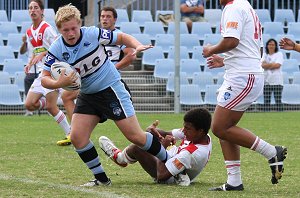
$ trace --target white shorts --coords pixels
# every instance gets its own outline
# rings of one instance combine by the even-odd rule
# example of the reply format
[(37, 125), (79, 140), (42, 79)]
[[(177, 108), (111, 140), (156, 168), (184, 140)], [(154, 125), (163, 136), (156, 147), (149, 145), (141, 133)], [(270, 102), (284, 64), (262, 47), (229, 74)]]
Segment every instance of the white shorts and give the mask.
[(62, 88), (58, 89), (50, 89), (44, 88), (41, 84), (41, 79), (42, 77), (40, 73), (38, 77), (38, 78), (35, 79), (29, 90), (31, 92), (32, 92), (44, 95), (45, 96), (49, 93), (54, 91), (58, 91), (60, 95), (62, 92)]
[(256, 101), (263, 92), (264, 82), (264, 78), (263, 74), (229, 74), (225, 73), (224, 77), (224, 81), (222, 85), (218, 90), (218, 94), (217, 99), (218, 105), (231, 110), (238, 111), (244, 111), (255, 101)]

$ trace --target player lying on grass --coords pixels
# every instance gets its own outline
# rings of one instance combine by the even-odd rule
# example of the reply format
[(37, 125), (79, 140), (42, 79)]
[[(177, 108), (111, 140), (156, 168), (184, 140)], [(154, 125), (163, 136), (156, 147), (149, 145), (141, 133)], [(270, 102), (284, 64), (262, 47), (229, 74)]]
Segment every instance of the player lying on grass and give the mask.
[[(176, 183), (183, 186), (187, 186), (196, 179), (207, 163), (209, 159), (212, 149), (211, 137), (208, 134), (211, 122), (211, 115), (205, 108), (196, 108), (188, 111), (184, 116), (183, 128), (179, 129), (174, 129), (169, 132), (156, 128), (158, 124), (158, 120), (147, 128), (147, 131), (152, 133), (154, 136), (158, 137), (165, 148), (170, 147), (167, 151), (171, 158), (164, 163), (156, 157), (152, 155), (133, 144), (129, 145), (122, 151), (116, 147), (110, 139), (104, 136), (99, 137), (99, 143), (101, 148), (105, 153), (108, 156), (117, 164), (123, 167), (138, 161), (146, 172), (158, 183), (165, 183), (169, 184)], [(176, 140), (182, 140), (178, 147), (174, 145)]]

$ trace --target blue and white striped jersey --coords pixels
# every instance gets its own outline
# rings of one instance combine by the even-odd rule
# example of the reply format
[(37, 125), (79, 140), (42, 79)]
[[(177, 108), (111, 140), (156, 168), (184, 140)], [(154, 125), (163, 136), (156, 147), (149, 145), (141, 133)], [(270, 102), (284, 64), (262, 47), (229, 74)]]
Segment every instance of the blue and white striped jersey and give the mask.
[(113, 84), (117, 81), (121, 79), (120, 75), (112, 62), (108, 58), (108, 56), (104, 46), (110, 44), (115, 44), (117, 37), (118, 32), (113, 32), (93, 26), (94, 27), (81, 27), (81, 36), (76, 44), (71, 46), (67, 44), (61, 35), (50, 47), (47, 54), (45, 63), (44, 70), (50, 71), (51, 65), (55, 62), (66, 62), (81, 75), (81, 92), (86, 94), (90, 94), (98, 92), (105, 89)]

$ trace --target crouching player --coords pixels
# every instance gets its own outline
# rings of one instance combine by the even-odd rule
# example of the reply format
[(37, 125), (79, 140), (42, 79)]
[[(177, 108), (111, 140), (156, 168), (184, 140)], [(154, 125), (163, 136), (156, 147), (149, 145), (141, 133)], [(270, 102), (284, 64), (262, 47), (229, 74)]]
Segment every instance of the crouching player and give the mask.
[[(211, 115), (205, 108), (196, 108), (188, 111), (184, 116), (183, 128), (179, 129), (174, 129), (169, 132), (156, 128), (158, 124), (158, 120), (147, 128), (147, 131), (158, 137), (165, 148), (169, 147), (168, 152), (171, 158), (164, 163), (154, 156), (141, 149), (137, 146), (133, 144), (129, 145), (122, 151), (116, 147), (110, 139), (104, 136), (99, 137), (99, 143), (101, 148), (105, 153), (108, 156), (117, 164), (125, 168), (129, 164), (134, 163), (138, 161), (146, 172), (158, 183), (165, 183), (169, 184), (176, 183), (183, 186), (187, 186), (194, 181), (206, 165), (209, 159), (212, 149), (211, 139), (208, 133), (211, 123)], [(178, 147), (174, 145), (176, 140), (181, 140), (181, 143)]]

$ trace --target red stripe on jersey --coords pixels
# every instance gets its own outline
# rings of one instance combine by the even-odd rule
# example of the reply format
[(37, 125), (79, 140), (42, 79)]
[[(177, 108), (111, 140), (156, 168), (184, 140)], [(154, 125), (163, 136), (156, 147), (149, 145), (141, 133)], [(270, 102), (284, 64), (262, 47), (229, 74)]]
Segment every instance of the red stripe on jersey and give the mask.
[(249, 93), (252, 90), (254, 81), (255, 80), (255, 76), (253, 74), (249, 74), (249, 76), (247, 84), (243, 91), (233, 100), (225, 106), (225, 108), (230, 109), (231, 109), (241, 102)]
[(184, 149), (188, 151), (192, 154), (193, 152), (197, 150), (197, 147), (193, 144), (189, 144), (188, 146), (184, 148)]
[(234, 164), (230, 165), (226, 165), (226, 168), (236, 167), (240, 167), (240, 164)]
[(224, 6), (226, 6), (232, 4), (233, 4), (234, 0), (229, 2)]
[(29, 28), (26, 32), (29, 39), (33, 47), (34, 47), (42, 46), (43, 44), (43, 37), (45, 29), (49, 26), (47, 23), (44, 23), (41, 27), (38, 33), (38, 35), (37, 40), (35, 40), (32, 34), (31, 28)]

